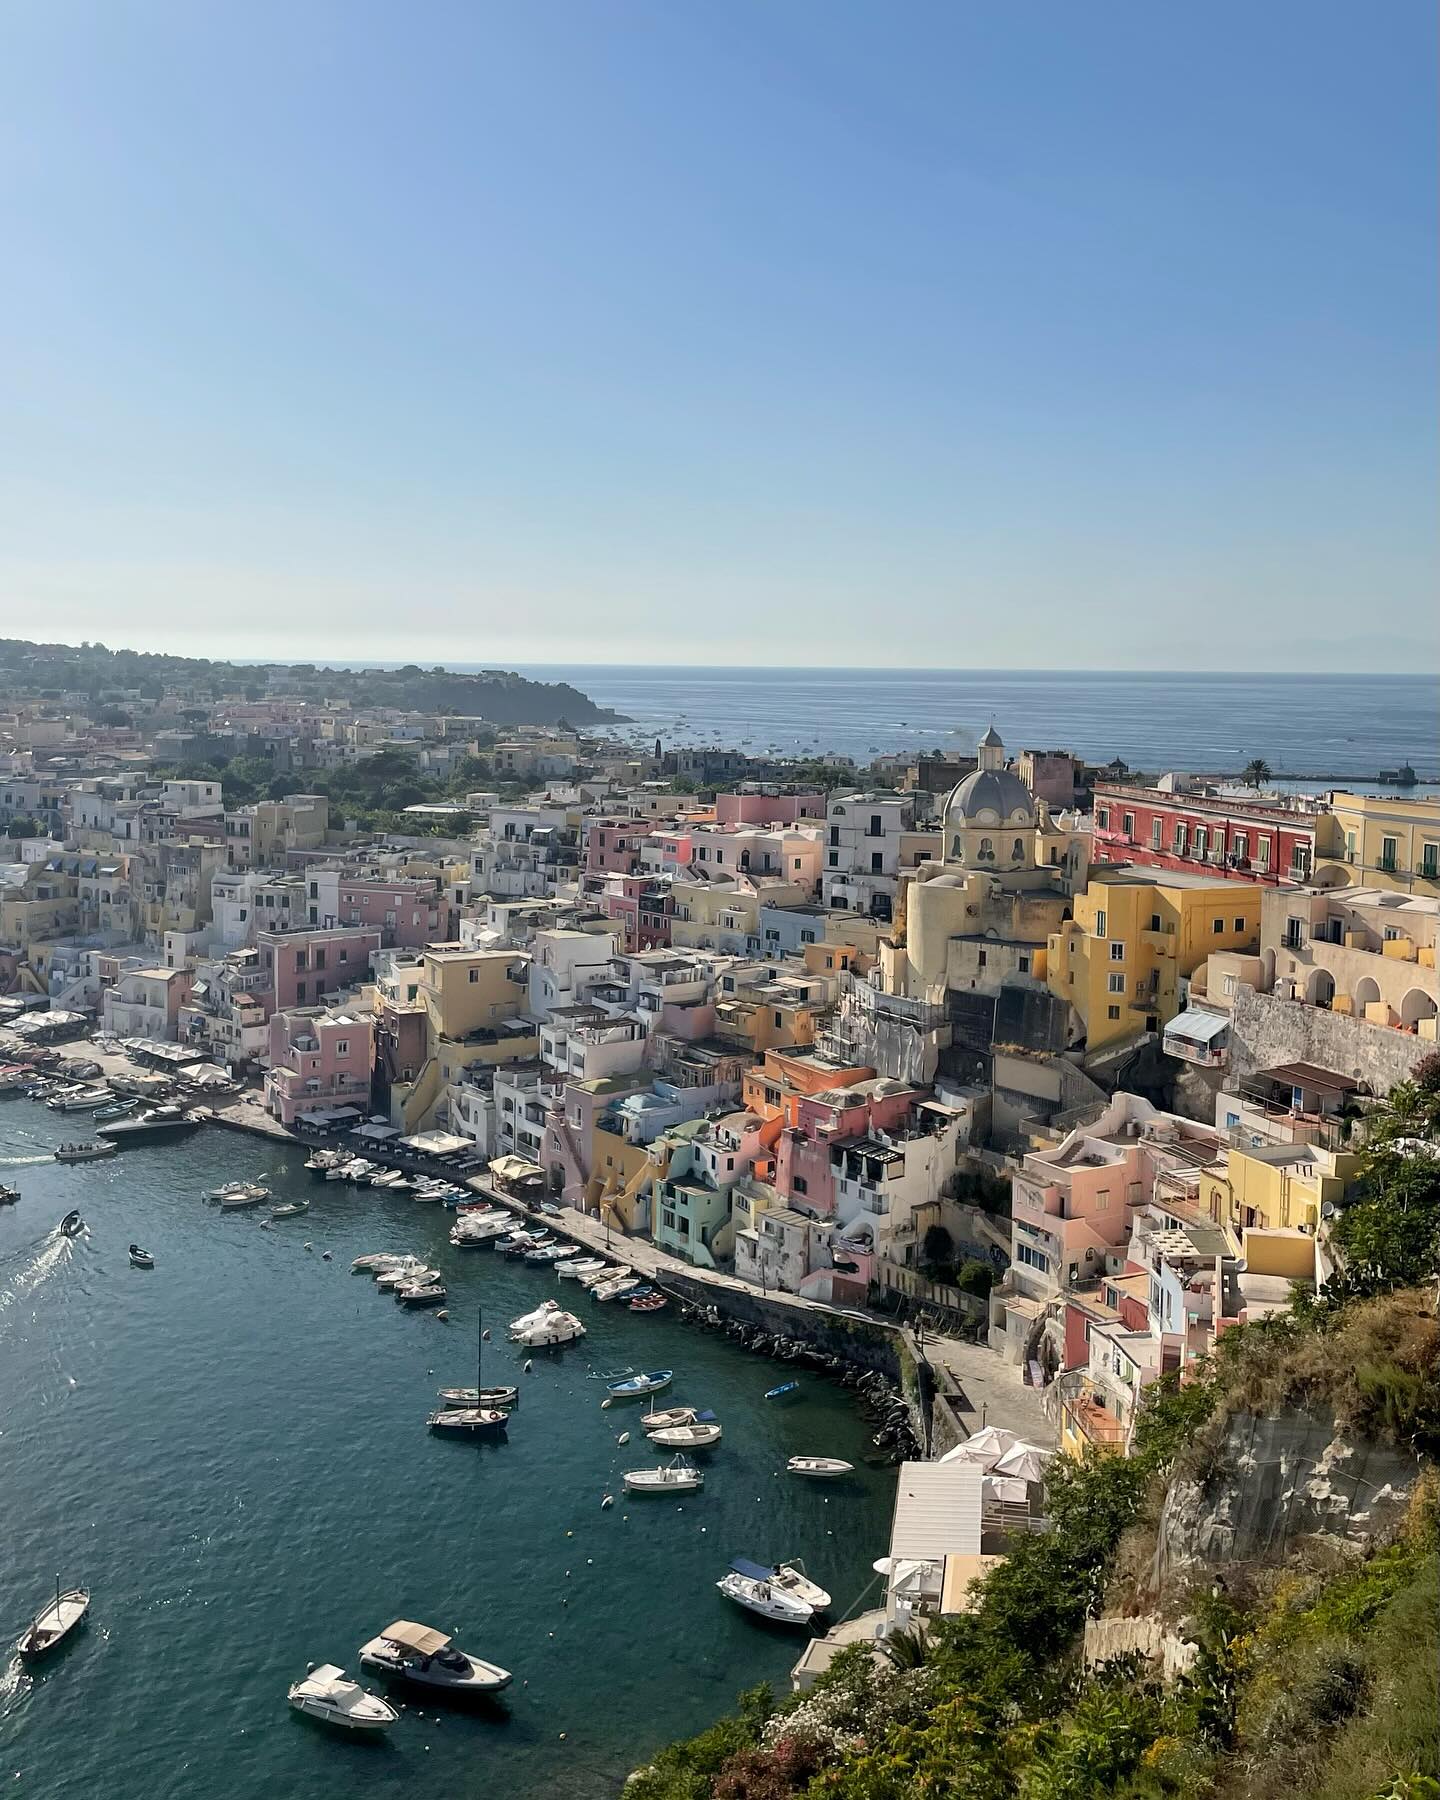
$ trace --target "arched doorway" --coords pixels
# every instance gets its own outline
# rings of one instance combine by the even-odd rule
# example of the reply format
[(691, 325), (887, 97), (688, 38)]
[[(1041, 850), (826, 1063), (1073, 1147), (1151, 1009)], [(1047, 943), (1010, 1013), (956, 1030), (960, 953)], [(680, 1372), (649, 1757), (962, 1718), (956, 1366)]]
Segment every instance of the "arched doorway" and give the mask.
[(1381, 1001), (1381, 992), (1378, 984), (1373, 977), (1364, 977), (1356, 985), (1354, 996), (1354, 1009), (1357, 1016), (1364, 1016), (1366, 1007)]
[(1400, 1018), (1402, 1026), (1408, 1029), (1416, 1029), (1423, 1020), (1434, 1020), (1437, 1015), (1437, 1002), (1421, 988), (1414, 988), (1407, 992), (1401, 1003)]
[(1328, 1008), (1333, 1000), (1335, 992), (1335, 983), (1329, 972), (1322, 968), (1313, 969), (1306, 986), (1305, 997), (1307, 1004)]

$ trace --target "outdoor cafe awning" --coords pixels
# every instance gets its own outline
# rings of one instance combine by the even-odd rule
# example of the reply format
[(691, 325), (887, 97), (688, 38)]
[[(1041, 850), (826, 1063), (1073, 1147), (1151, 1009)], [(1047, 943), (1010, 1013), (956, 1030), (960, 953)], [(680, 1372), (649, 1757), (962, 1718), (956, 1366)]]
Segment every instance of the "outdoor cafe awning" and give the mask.
[(513, 1182), (528, 1180), (544, 1180), (544, 1171), (540, 1166), (525, 1158), (513, 1155), (508, 1155), (492, 1160), (488, 1165), (490, 1172), (502, 1181)]

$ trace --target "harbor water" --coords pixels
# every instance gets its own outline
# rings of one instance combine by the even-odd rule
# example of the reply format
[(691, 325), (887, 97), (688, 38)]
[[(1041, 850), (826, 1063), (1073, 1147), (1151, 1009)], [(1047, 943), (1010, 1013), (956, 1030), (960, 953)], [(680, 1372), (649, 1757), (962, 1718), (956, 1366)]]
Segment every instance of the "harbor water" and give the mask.
[[(703, 1727), (757, 1680), (783, 1682), (805, 1639), (743, 1614), (714, 1590), (731, 1556), (800, 1557), (844, 1613), (866, 1591), (887, 1538), (895, 1474), (864, 1466), (869, 1430), (846, 1391), (807, 1374), (794, 1404), (763, 1400), (784, 1372), (662, 1312), (647, 1317), (595, 1302), (550, 1271), (447, 1245), (452, 1214), (409, 1198), (312, 1179), (298, 1150), (214, 1128), (89, 1165), (56, 1165), (52, 1146), (85, 1134), (90, 1121), (0, 1098), (0, 1178), (23, 1194), (0, 1214), (0, 1634), (0, 1766), (11, 1794), (138, 1800), (440, 1793), (505, 1800), (616, 1795), (627, 1773), (664, 1741)], [(384, 1742), (354, 1742), (291, 1713), (285, 1692), (311, 1662), (333, 1661), (358, 1675), (357, 1647), (395, 1617), (418, 1618), (517, 1676), (504, 1700), (465, 1713), (412, 1702)], [(627, 1499), (621, 1473), (661, 1462), (638, 1428), (639, 1404), (602, 1409), (601, 1372), (671, 1366), (678, 1373), (662, 1403), (713, 1406), (725, 1428), (699, 1495)], [(507, 1441), (480, 1447), (426, 1433), (438, 1386), (474, 1383), (477, 1309), (484, 1307), (486, 1382), (523, 1384)], [(403, 1308), (349, 1268), (355, 1255), (382, 1250), (421, 1253), (446, 1276), (450, 1321)], [(57, 1577), (94, 1591), (89, 1622), (50, 1662), (23, 1669), (11, 1647)], [(506, 1342), (507, 1321), (553, 1294), (582, 1314), (588, 1337), (532, 1363)], [(202, 1192), (234, 1178), (263, 1180), (280, 1200), (308, 1198), (310, 1213), (261, 1228), (269, 1211), (221, 1213)], [(838, 1484), (808, 1484), (783, 1472), (787, 1456), (810, 1451), (861, 1465)], [(88, 1231), (73, 1243), (57, 1235), (59, 1218), (78, 1205)], [(130, 1241), (155, 1253), (153, 1272), (128, 1265)]]

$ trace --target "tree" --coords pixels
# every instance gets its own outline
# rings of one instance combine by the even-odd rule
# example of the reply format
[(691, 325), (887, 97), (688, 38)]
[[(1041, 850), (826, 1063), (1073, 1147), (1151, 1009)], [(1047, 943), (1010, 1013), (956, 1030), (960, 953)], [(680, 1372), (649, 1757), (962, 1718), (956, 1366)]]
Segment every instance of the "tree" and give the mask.
[(983, 1299), (988, 1296), (995, 1282), (995, 1270), (990, 1264), (976, 1259), (967, 1259), (960, 1268), (956, 1277), (955, 1285), (962, 1291)]
[(944, 1226), (937, 1223), (927, 1228), (922, 1241), (920, 1256), (921, 1266), (927, 1269), (950, 1269), (953, 1265), (955, 1248), (952, 1236)]
[(1258, 757), (1251, 760), (1245, 767), (1242, 777), (1245, 783), (1258, 790), (1272, 779), (1272, 771), (1264, 759)]
[(6, 835), (11, 839), (31, 839), (41, 835), (41, 827), (38, 821), (28, 816), (19, 816), (12, 820), (8, 826)]

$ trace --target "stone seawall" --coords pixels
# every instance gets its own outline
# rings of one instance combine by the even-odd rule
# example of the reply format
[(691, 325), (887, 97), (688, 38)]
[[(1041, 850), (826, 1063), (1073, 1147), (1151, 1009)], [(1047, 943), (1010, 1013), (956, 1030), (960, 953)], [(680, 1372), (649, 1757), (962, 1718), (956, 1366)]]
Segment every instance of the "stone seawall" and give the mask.
[(717, 1309), (721, 1316), (772, 1333), (779, 1333), (838, 1358), (853, 1367), (879, 1373), (903, 1386), (905, 1365), (909, 1364), (912, 1384), (915, 1368), (899, 1328), (803, 1303), (797, 1304), (783, 1296), (765, 1295), (727, 1284), (721, 1285), (668, 1270), (653, 1278), (665, 1291), (696, 1306)]

